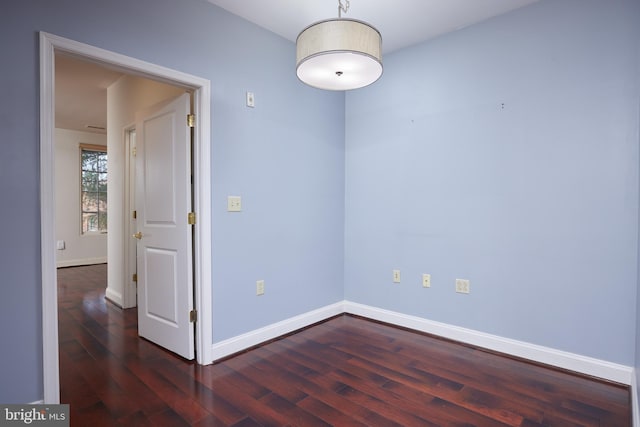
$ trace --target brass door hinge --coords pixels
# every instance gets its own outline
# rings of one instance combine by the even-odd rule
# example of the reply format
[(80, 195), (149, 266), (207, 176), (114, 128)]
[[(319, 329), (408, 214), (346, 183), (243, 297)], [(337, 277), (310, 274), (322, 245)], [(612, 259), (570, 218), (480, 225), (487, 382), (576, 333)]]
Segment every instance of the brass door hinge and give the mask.
[(190, 322), (193, 323), (197, 322), (197, 312), (194, 308), (193, 310), (191, 310), (189, 314)]
[(188, 114), (187, 117), (187, 123), (188, 127), (193, 128), (194, 128), (195, 124), (195, 115), (193, 114)]
[(135, 147), (133, 147), (131, 151), (131, 155), (134, 157), (136, 157), (137, 153), (137, 148)]
[(195, 225), (196, 223), (196, 217), (195, 212), (189, 212), (188, 217), (188, 224), (191, 225)]
[(134, 210), (132, 212), (132, 217), (133, 219), (137, 219), (137, 212), (138, 211)]
[(138, 278), (136, 273), (135, 272), (132, 276), (132, 281), (137, 283), (138, 282)]

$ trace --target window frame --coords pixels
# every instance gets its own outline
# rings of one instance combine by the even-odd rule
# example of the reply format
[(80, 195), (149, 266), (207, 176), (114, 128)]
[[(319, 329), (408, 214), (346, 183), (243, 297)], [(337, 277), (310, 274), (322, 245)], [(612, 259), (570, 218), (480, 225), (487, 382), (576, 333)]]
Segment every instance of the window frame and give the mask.
[[(95, 152), (107, 154), (107, 146), (105, 145), (79, 143), (79, 150), (79, 216), (80, 214), (79, 222), (80, 232), (81, 236), (91, 236), (104, 235), (108, 233), (108, 227), (105, 223), (105, 229), (100, 231), (99, 220), (98, 218), (98, 230), (85, 230), (84, 221), (84, 214), (89, 213), (95, 213), (92, 211), (85, 211), (83, 204), (83, 196), (85, 192), (84, 185), (84, 176), (85, 172), (93, 172), (84, 169), (83, 160), (83, 156), (85, 152)], [(104, 193), (104, 200), (107, 207), (106, 209), (101, 210), (98, 203), (96, 214), (100, 217), (101, 212), (105, 215), (108, 213), (107, 195), (108, 193), (108, 184), (106, 187), (106, 191), (102, 192), (97, 188), (95, 192), (99, 197), (100, 193)], [(102, 173), (108, 176), (108, 166), (105, 171), (94, 171), (99, 174)]]

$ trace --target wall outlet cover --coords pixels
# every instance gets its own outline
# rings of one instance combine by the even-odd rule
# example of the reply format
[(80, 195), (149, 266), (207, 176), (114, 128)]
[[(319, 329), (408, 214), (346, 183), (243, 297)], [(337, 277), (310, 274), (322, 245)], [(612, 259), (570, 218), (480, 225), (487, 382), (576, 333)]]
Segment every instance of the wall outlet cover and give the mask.
[(429, 288), (431, 285), (431, 278), (430, 274), (423, 274), (422, 277), (422, 286), (426, 288)]
[(393, 270), (393, 282), (396, 283), (400, 283), (400, 270)]
[(242, 210), (242, 203), (241, 196), (228, 196), (228, 204), (227, 208), (228, 212), (241, 212)]
[(456, 279), (455, 284), (455, 288), (457, 293), (469, 294), (470, 292), (470, 281), (466, 279)]

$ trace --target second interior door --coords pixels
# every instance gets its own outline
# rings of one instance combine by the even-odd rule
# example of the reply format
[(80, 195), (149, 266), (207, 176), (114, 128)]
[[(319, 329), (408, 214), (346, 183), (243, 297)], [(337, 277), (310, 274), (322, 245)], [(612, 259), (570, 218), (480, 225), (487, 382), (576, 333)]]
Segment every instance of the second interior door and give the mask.
[(136, 127), (136, 196), (137, 230), (138, 320), (139, 335), (190, 360), (195, 357), (194, 328), (190, 320), (190, 313), (193, 308), (193, 295), (192, 232), (188, 217), (192, 207), (191, 174), (191, 132), (187, 122), (187, 116), (190, 112), (190, 95), (185, 93), (172, 101), (146, 111), (138, 116)]

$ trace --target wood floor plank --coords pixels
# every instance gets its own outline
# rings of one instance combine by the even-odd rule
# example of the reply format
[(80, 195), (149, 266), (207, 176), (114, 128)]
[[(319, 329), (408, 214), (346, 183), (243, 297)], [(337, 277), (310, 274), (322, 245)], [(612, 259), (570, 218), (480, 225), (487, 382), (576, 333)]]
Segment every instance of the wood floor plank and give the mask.
[(353, 316), (339, 316), (209, 366), (201, 366), (181, 358), (137, 336), (137, 314), (135, 309), (123, 310), (105, 300), (106, 265), (58, 269), (59, 331), (61, 401), (71, 404), (71, 426), (221, 426), (244, 427), (267, 426), (371, 426), (470, 427), (510, 426), (515, 427), (586, 426), (631, 427), (630, 387), (562, 371), (424, 334)]
[(88, 407), (82, 408), (75, 410), (70, 408), (70, 424), (76, 426), (109, 427), (117, 425), (117, 420), (113, 418), (111, 412), (102, 401), (100, 401)]
[[(251, 353), (246, 357), (255, 357), (251, 367), (259, 368), (273, 376), (282, 374), (284, 370), (294, 373), (297, 377), (295, 383), (301, 390), (328, 405), (362, 423), (369, 425), (399, 426), (402, 425), (359, 404), (348, 399), (344, 396), (315, 382), (314, 379), (323, 375), (308, 366), (314, 364), (306, 356), (298, 354), (294, 351), (280, 353), (282, 359), (273, 364), (270, 360), (259, 357), (262, 352), (266, 351), (273, 345), (270, 345)], [(274, 346), (282, 342), (274, 342)]]
[[(191, 398), (210, 413), (214, 413), (223, 420), (226, 420), (228, 424), (233, 424), (238, 422), (247, 415), (246, 413), (231, 405), (224, 399), (221, 396), (225, 389), (219, 389), (213, 390), (199, 381), (194, 381), (194, 377), (189, 375), (175, 364), (163, 359), (158, 359), (151, 362), (150, 368), (156, 371), (164, 378)], [(270, 390), (255, 383), (239, 380), (240, 375), (232, 370), (228, 370), (228, 376), (230, 375), (235, 384), (246, 393), (255, 399), (259, 399), (269, 393)]]
[(199, 401), (201, 405), (227, 425), (233, 425), (247, 418), (247, 414), (230, 401), (223, 387), (219, 387), (218, 379), (229, 374), (222, 363), (217, 365), (201, 366), (194, 366), (184, 365), (176, 368), (183, 372), (187, 372), (191, 374), (198, 388), (195, 398)]
[[(323, 387), (332, 388), (338, 387), (349, 392), (356, 402), (368, 407), (377, 406), (377, 412), (384, 412), (378, 401), (383, 402), (384, 407), (392, 406), (394, 410), (394, 419), (400, 421), (404, 425), (424, 425), (428, 420), (412, 414), (417, 406), (423, 406), (425, 414), (441, 423), (451, 423), (462, 418), (468, 421), (486, 425), (493, 422), (482, 414), (474, 414), (472, 410), (456, 403), (448, 409), (446, 416), (439, 418), (428, 411), (428, 407), (441, 400), (432, 395), (426, 393), (422, 394), (420, 401), (416, 402), (411, 402), (397, 393), (389, 393), (389, 389), (380, 388), (375, 383), (368, 380), (378, 370), (376, 366), (369, 365), (370, 371), (360, 376), (354, 376), (351, 367), (347, 368), (349, 372), (339, 369), (333, 369), (331, 373), (319, 376), (317, 380)], [(305, 357), (319, 361), (327, 359), (327, 348), (313, 343), (305, 353)], [(356, 357), (343, 353), (339, 359), (347, 364), (351, 363)], [(362, 390), (362, 384), (370, 384), (374, 386)], [(452, 402), (456, 399), (451, 399), (447, 402)]]
[[(510, 393), (500, 393), (500, 388), (492, 390), (491, 396), (495, 396), (492, 402), (500, 402), (497, 406), (487, 407), (486, 403), (476, 404), (473, 400), (465, 399), (465, 395), (457, 392), (464, 386), (466, 392), (473, 391), (472, 385), (479, 384), (452, 371), (443, 371), (441, 367), (437, 368), (422, 359), (421, 363), (428, 367), (423, 370), (412, 370), (411, 366), (416, 366), (415, 360), (420, 360), (421, 354), (408, 357), (401, 351), (397, 351), (394, 359), (390, 365), (394, 366), (398, 363), (407, 368), (398, 372), (396, 367), (389, 371), (389, 376), (400, 383), (411, 384), (416, 388), (424, 388), (437, 397), (449, 401), (454, 402), (463, 407), (501, 421), (510, 425), (518, 425), (522, 420), (523, 416), (542, 420), (542, 411), (528, 411), (526, 406), (520, 402), (516, 404), (510, 401)], [(351, 350), (345, 349), (365, 359), (369, 363), (376, 364), (376, 372), (381, 372), (388, 368), (384, 364), (384, 360), (378, 356), (385, 353), (369, 340), (359, 340), (352, 335)], [(358, 358), (354, 357), (349, 363), (356, 364), (360, 363)], [(438, 365), (446, 365), (446, 361), (439, 359)], [(455, 366), (461, 366), (462, 360), (457, 360)], [(434, 371), (443, 376), (433, 376)], [(448, 382), (450, 387), (441, 387)], [(480, 395), (481, 391), (476, 391), (476, 396)], [(516, 415), (516, 411), (524, 414)], [(501, 395), (502, 399), (497, 399)]]
[[(377, 363), (371, 359), (363, 359), (355, 357), (348, 362), (353, 366), (348, 369), (364, 381), (371, 377), (371, 371), (386, 375), (387, 381), (381, 386), (388, 390), (394, 390), (404, 398), (418, 404), (429, 397), (440, 399), (454, 403), (459, 407), (506, 424), (514, 426), (520, 425), (523, 419), (523, 415), (516, 413), (524, 408), (518, 404), (516, 409), (510, 405), (510, 401), (505, 398), (500, 399), (491, 394), (484, 395), (484, 399), (480, 400), (481, 392), (473, 389), (469, 386), (427, 373), (423, 375), (415, 375), (409, 370), (403, 372), (391, 369), (386, 365)], [(365, 354), (366, 350), (358, 346), (354, 351), (355, 354)], [(532, 416), (538, 415), (530, 412), (525, 415)], [(410, 361), (402, 361), (408, 365)]]
[(360, 422), (331, 406), (311, 396), (308, 396), (298, 402), (298, 405), (308, 411), (308, 412), (316, 414), (326, 422), (335, 425), (341, 426), (341, 425), (353, 427), (368, 427), (368, 425)]
[(128, 358), (125, 365), (134, 375), (162, 399), (165, 405), (182, 418), (190, 423), (194, 423), (207, 416), (208, 412), (190, 395), (182, 391), (174, 384), (165, 378), (161, 371), (154, 369), (153, 365), (147, 361), (142, 361), (132, 358)]

